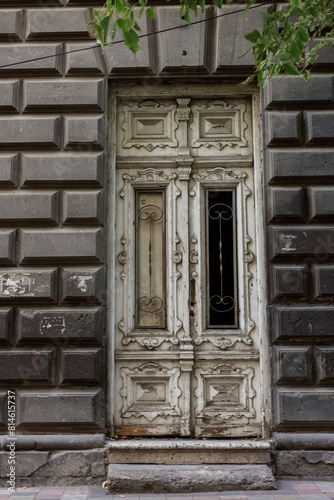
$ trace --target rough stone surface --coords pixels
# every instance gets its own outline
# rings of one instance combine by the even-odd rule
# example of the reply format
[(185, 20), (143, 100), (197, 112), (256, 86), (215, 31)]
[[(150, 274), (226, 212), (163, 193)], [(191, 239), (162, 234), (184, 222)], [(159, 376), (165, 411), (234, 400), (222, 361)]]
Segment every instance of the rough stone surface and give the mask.
[(305, 102), (333, 102), (334, 97), (333, 92), (333, 77), (330, 75), (314, 75), (310, 80), (306, 81), (301, 77), (297, 77), (289, 76), (283, 79), (280, 77), (275, 77), (264, 89), (265, 105), (268, 106), (283, 105), (293, 103), (299, 103), (303, 106), (305, 106)]
[(58, 223), (58, 214), (59, 210), (58, 201), (58, 193), (51, 191), (46, 193), (36, 192), (30, 192), (24, 191), (26, 192), (6, 193), (2, 192), (0, 195), (0, 220), (3, 224), (8, 223), (12, 225), (43, 223), (48, 223), (52, 225)]
[(15, 117), (9, 118), (0, 118), (0, 133), (3, 147), (12, 148), (12, 147), (16, 148), (21, 146), (27, 148), (36, 147), (52, 149), (58, 149), (60, 146), (60, 117), (45, 118), (41, 117), (36, 118), (32, 116), (19, 117)]
[(22, 173), (24, 186), (40, 186), (44, 185), (49, 186), (59, 185), (80, 187), (85, 186), (94, 187), (103, 185), (103, 154), (99, 153), (85, 153), (78, 152), (74, 153), (70, 153), (51, 155), (47, 154), (43, 155), (29, 154), (22, 155)]
[(15, 187), (17, 180), (17, 163), (18, 155), (9, 154), (5, 155), (0, 155), (0, 187)]
[(22, 230), (21, 253), (21, 263), (41, 261), (45, 260), (55, 262), (75, 262), (98, 263), (102, 261), (103, 249), (102, 244), (103, 238), (101, 229), (81, 229), (75, 230), (71, 229), (43, 230), (32, 230)]
[(72, 148), (78, 145), (87, 143), (96, 148), (102, 148), (104, 145), (104, 120), (99, 116), (95, 117), (85, 116), (80, 117), (65, 117), (64, 121), (65, 125), (65, 148)]
[(8, 345), (12, 343), (12, 327), (13, 311), (12, 309), (7, 307), (8, 308), (0, 308), (0, 345)]
[(14, 300), (33, 300), (37, 298), (41, 301), (52, 302), (56, 302), (57, 294), (57, 269), (42, 269), (37, 271), (34, 269), (16, 269), (8, 269), (0, 272), (0, 302), (7, 303)]
[[(9, 65), (7, 68), (0, 68), (0, 74), (12, 74), (25, 75), (38, 74), (43, 76), (46, 75), (59, 75), (62, 71), (62, 56), (58, 55), (62, 50), (62, 44), (23, 44), (3, 44), (1, 48), (0, 66)], [(9, 66), (15, 61), (27, 61), (15, 66)], [(57, 57), (45, 57), (54, 55)]]
[[(71, 450), (79, 450), (99, 448), (103, 448), (105, 444), (105, 434), (69, 434), (65, 434), (23, 434), (25, 435), (20, 434), (20, 438), (17, 440), (16, 447), (17, 451), (27, 451), (32, 450), (36, 451)], [(6, 450), (7, 440), (8, 436), (0, 437), (0, 450)]]
[(94, 303), (102, 301), (104, 293), (103, 282), (103, 268), (89, 269), (86, 268), (82, 269), (74, 269), (64, 268), (62, 274), (62, 283), (61, 298), (62, 302), (74, 302), (87, 303), (92, 302)]
[[(254, 10), (249, 10), (246, 14), (239, 9), (238, 6), (223, 6), (221, 10), (224, 16), (218, 20), (218, 35), (219, 39), (218, 46), (218, 63), (217, 72), (224, 72), (225, 74), (249, 71), (254, 65), (254, 61), (251, 53), (249, 51), (244, 57), (240, 57), (252, 47), (251, 43), (244, 38), (243, 28), (245, 22), (250, 31), (261, 28), (261, 21), (262, 13), (267, 12), (267, 5)], [(231, 12), (236, 12), (231, 16)]]
[(304, 221), (305, 217), (304, 189), (300, 187), (268, 187), (268, 218), (270, 222)]
[(102, 391), (93, 389), (80, 391), (66, 390), (56, 391), (26, 392), (23, 390), (18, 390), (16, 395), (18, 408), (17, 425), (18, 429), (43, 429), (61, 432), (61, 430), (75, 427), (79, 430), (87, 430), (98, 429), (103, 431), (105, 418), (104, 409), (104, 397)]
[(301, 114), (300, 112), (270, 113), (265, 113), (265, 120), (267, 123), (267, 131), (269, 135), (267, 139), (268, 145), (300, 145), (302, 142), (302, 131)]
[(284, 340), (291, 338), (299, 339), (303, 337), (314, 338), (329, 337), (334, 336), (334, 308), (329, 306), (313, 307), (296, 307), (288, 306), (286, 307), (281, 306), (277, 307), (272, 307), (271, 310), (274, 328), (277, 338)]
[[(95, 46), (94, 50), (93, 48), (88, 50), (77, 52), (73, 52), (67, 55), (66, 62), (66, 68), (65, 70), (68, 75), (82, 75), (87, 74), (91, 75), (104, 73), (104, 67), (100, 49), (96, 49), (96, 44), (87, 43), (83, 44), (66, 44), (66, 52), (74, 51), (80, 49), (91, 47)], [(116, 48), (117, 46), (113, 47)], [(142, 51), (142, 45), (141, 48)]]
[(15, 264), (15, 255), (16, 231), (12, 230), (5, 230), (0, 232), (0, 264)]
[(277, 383), (282, 384), (297, 384), (295, 383), (310, 385), (313, 381), (312, 352), (310, 347), (299, 346), (299, 348), (287, 346), (277, 346), (275, 350), (276, 352), (278, 367), (278, 372)]
[(329, 112), (328, 110), (321, 112), (313, 112), (305, 113), (306, 133), (306, 139), (307, 143), (312, 144), (334, 144), (334, 112)]
[(268, 489), (276, 489), (276, 483), (270, 468), (265, 465), (228, 465), (194, 466), (146, 465), (111, 464), (108, 468), (108, 488), (111, 493), (178, 493), (239, 490)]
[[(161, 42), (163, 49), (161, 56), (162, 71), (174, 72), (173, 70), (179, 71), (181, 67), (188, 70), (195, 69), (199, 72), (203, 73), (209, 71), (206, 67), (204, 44), (198, 42), (205, 37), (206, 23), (202, 23), (194, 26), (189, 37), (189, 29), (178, 30), (178, 44), (172, 43), (175, 39), (175, 32), (167, 30), (171, 27), (185, 25), (184, 21), (180, 19), (178, 7), (168, 7), (159, 9), (159, 18), (162, 28), (167, 32), (160, 34)], [(199, 14), (199, 19), (205, 20), (206, 13)]]
[(133, 463), (144, 464), (190, 465), (203, 464), (270, 464), (270, 442), (263, 440), (258, 441), (237, 439), (233, 440), (196, 440), (191, 438), (186, 440), (184, 439), (170, 440), (166, 439), (153, 439), (129, 440), (125, 439), (112, 441), (108, 443), (109, 449), (109, 464), (129, 464)]
[(0, 40), (6, 42), (17, 41), (22, 39), (23, 33), (23, 10), (17, 9), (2, 9), (0, 19)]
[(102, 381), (102, 375), (104, 366), (103, 361), (103, 354), (101, 349), (88, 349), (84, 350), (80, 349), (75, 351), (62, 351), (61, 367), (60, 371), (62, 378), (60, 382), (64, 385), (77, 384), (100, 385)]
[(309, 187), (310, 209), (310, 219), (313, 221), (334, 221), (334, 206), (333, 202), (334, 198), (334, 187)]
[(103, 334), (103, 308), (86, 308), (80, 307), (67, 309), (63, 308), (44, 309), (40, 307), (37, 309), (19, 309), (17, 320), (17, 332), (18, 340), (22, 343), (39, 340), (41, 342), (55, 342), (65, 347), (68, 343), (77, 341), (94, 343), (93, 345), (100, 342)]
[(43, 81), (35, 80), (28, 80), (24, 82), (24, 103), (25, 111), (41, 109), (63, 109), (67, 110), (76, 109), (83, 109), (86, 111), (99, 111), (103, 110), (104, 102), (104, 81), (100, 79), (94, 80), (67, 80), (47, 80)]
[[(105, 454), (105, 449), (98, 449), (74, 451), (55, 451), (50, 453), (41, 451), (20, 451), (16, 453), (17, 486), (48, 486), (83, 485), (87, 484), (92, 485), (100, 485), (105, 479), (106, 475)], [(7, 457), (7, 453), (3, 452), (0, 455), (1, 471), (3, 471), (1, 475), (2, 479), (0, 485), (5, 486), (5, 477)]]
[(332, 346), (330, 347), (318, 347), (316, 350), (316, 359), (317, 373), (318, 383), (324, 385), (329, 385), (334, 386), (334, 347)]
[(322, 301), (327, 300), (332, 300), (334, 297), (334, 265), (328, 266), (314, 266), (314, 298)]
[(313, 477), (333, 477), (334, 471), (334, 451), (275, 451), (275, 458), (276, 476), (280, 477), (289, 476), (305, 477), (305, 478), (310, 479)]
[(51, 351), (35, 351), (31, 352), (27, 351), (19, 351), (6, 352), (0, 352), (0, 383), (6, 386), (24, 382), (24, 386), (32, 382), (36, 385), (46, 385), (44, 384), (54, 385), (55, 380), (54, 373), (54, 353)]
[[(100, 191), (96, 191), (90, 190), (89, 192), (65, 191), (63, 195), (64, 210), (63, 215), (63, 222), (69, 224), (78, 223), (101, 224), (103, 223), (104, 216), (103, 211), (103, 193)], [(0, 199), (0, 207), (1, 205), (1, 197)]]
[(43, 8), (45, 9), (33, 10), (27, 9), (27, 40), (51, 38), (52, 39), (63, 39), (67, 40), (74, 39), (85, 39), (89, 38), (89, 34), (85, 17), (85, 13), (86, 9), (80, 8), (54, 9)]
[(283, 389), (278, 394), (280, 406), (280, 420), (283, 424), (302, 423), (306, 424), (310, 428), (317, 428), (317, 422), (320, 421), (328, 425), (333, 426), (334, 418), (333, 406), (334, 402), (334, 390), (328, 390), (321, 392), (314, 391), (311, 393), (299, 391), (284, 392)]
[(307, 291), (308, 280), (307, 267), (302, 265), (298, 266), (286, 265), (288, 266), (280, 265), (272, 265), (272, 300), (305, 300), (307, 296), (308, 290)]
[(334, 177), (334, 158), (333, 151), (317, 150), (319, 151), (282, 151), (279, 150), (270, 152), (269, 161), (271, 175), (269, 180), (281, 180), (288, 181), (293, 178), (318, 178), (323, 176)]
[(20, 95), (19, 91), (20, 87), (20, 83), (18, 80), (10, 81), (6, 81), (0, 82), (0, 112), (14, 112), (19, 110), (19, 103)]
[(287, 227), (277, 226), (271, 228), (270, 235), (272, 246), (272, 257), (284, 257), (291, 258), (310, 255), (316, 260), (320, 260), (323, 262), (334, 255), (334, 227), (314, 227), (309, 226), (295, 227)]
[(334, 450), (334, 433), (288, 433), (275, 432), (273, 435), (276, 450)]

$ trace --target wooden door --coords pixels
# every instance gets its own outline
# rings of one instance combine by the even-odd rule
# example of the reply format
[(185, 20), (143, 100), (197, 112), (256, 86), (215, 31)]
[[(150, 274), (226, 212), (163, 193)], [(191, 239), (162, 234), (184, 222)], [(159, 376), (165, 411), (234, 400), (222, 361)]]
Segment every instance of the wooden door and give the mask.
[(196, 96), (175, 98), (159, 95), (148, 98), (123, 95), (117, 102), (117, 143), (115, 232), (116, 259), (115, 298), (115, 431), (117, 435), (142, 436), (244, 437), (261, 435), (261, 389), (258, 314), (258, 285), (255, 249), (257, 233), (254, 208), (255, 204), (252, 117), (252, 102), (250, 98), (217, 97), (214, 92), (211, 99), (197, 91)]

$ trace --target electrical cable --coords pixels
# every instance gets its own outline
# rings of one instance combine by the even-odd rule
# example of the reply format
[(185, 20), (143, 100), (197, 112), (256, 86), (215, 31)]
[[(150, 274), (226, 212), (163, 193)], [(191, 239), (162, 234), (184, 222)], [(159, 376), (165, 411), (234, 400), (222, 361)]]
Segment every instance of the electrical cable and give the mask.
[[(145, 34), (139, 35), (139, 39), (179, 29), (193, 26), (202, 23), (210, 21), (215, 19), (242, 12), (244, 12), (244, 8), (237, 10), (227, 12), (201, 20), (195, 21), (190, 24), (185, 24), (151, 32)], [(0, 69), (7, 68), (23, 64), (47, 59), (84, 51), (93, 49), (101, 47), (101, 44), (96, 44), (92, 46), (76, 49), (65, 51), (52, 55), (43, 56), (3, 65), (0, 65)], [(264, 5), (273, 4), (277, 3), (280, 0), (269, 0), (258, 4), (254, 5), (249, 8), (249, 10), (261, 7)], [(124, 43), (124, 39), (120, 40), (114, 41), (111, 46), (119, 44)], [(106, 43), (103, 47), (109, 46)]]

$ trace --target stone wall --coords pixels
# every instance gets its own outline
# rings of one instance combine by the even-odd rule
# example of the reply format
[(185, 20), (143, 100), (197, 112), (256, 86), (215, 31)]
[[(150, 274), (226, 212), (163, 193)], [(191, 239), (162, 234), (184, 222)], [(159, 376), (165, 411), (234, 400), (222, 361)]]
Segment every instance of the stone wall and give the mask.
[[(133, 83), (151, 84), (177, 81), (206, 82), (238, 81), (250, 73), (252, 62), (249, 56), (240, 60), (238, 56), (249, 47), (242, 37), (243, 25), (240, 14), (181, 29), (176, 47), (174, 31), (143, 39), (141, 51), (135, 58), (121, 45), (102, 54), (94, 45), (86, 23), (90, 20), (89, 7), (104, 4), (98, 0), (0, 0), (0, 407), (0, 433), (7, 433), (7, 389), (15, 391), (18, 444), (18, 471), (24, 484), (51, 484), (66, 475), (66, 484), (100, 483), (104, 475), (104, 434), (107, 430), (105, 392), (107, 386), (105, 317), (107, 248), (105, 229), (109, 201), (106, 194), (108, 176), (107, 123), (107, 81)], [(315, 76), (307, 83), (295, 78), (278, 78), (263, 90), (264, 163), (267, 183), (267, 245), (269, 272), (268, 298), (270, 305), (268, 333), (272, 342), (273, 402), (273, 430), (280, 433), (329, 432), (333, 429), (334, 369), (334, 196), (334, 116), (332, 56), (324, 54)], [(332, 469), (334, 447), (320, 440), (315, 448), (301, 438), (295, 450), (290, 443), (278, 446), (276, 460), (278, 474), (293, 473), (291, 452), (298, 453), (299, 463), (329, 463), (322, 476)], [(174, 26), (179, 22), (176, 8), (160, 9), (157, 22), (144, 21), (143, 33)], [(248, 31), (259, 25), (262, 7), (256, 13), (249, 12), (246, 22)], [(297, 475), (310, 474), (308, 467), (294, 468)], [(216, 12), (211, 6), (202, 18), (213, 16)], [(326, 457), (314, 454), (327, 449)], [(304, 455), (311, 448), (313, 455)]]
[[(98, 53), (93, 50), (86, 51), (83, 63), (79, 52), (69, 55), (63, 52), (92, 45), (86, 22), (86, 7), (78, 6), (83, 2), (44, 1), (14, 2), (0, 1), (0, 66), (28, 60), (29, 62), (0, 69), (0, 225), (0, 399), (0, 433), (7, 433), (7, 390), (16, 391), (17, 476), (21, 477), (21, 484), (51, 484), (63, 476), (66, 484), (100, 483), (105, 478), (103, 433), (106, 429), (105, 394), (106, 381), (105, 346), (105, 275), (106, 253), (104, 228), (107, 213), (105, 199), (106, 85)], [(87, 442), (86, 434), (99, 436)], [(8, 441), (1, 444), (5, 450)]]
[[(281, 476), (295, 475), (302, 476), (331, 476), (334, 471), (334, 436), (320, 433), (333, 430), (334, 416), (334, 310), (333, 306), (334, 286), (334, 111), (333, 75), (318, 73), (307, 82), (297, 78), (276, 79), (263, 91), (265, 150), (264, 158), (267, 178), (267, 250), (269, 269), (269, 333), (272, 341), (273, 397), (274, 416), (273, 429), (279, 431), (275, 436), (277, 474)], [(288, 435), (280, 431), (294, 433), (295, 441)]]

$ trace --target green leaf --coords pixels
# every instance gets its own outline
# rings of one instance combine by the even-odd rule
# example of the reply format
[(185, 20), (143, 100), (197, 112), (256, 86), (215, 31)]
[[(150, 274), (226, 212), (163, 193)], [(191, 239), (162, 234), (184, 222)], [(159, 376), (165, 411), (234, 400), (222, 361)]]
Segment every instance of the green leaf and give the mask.
[(198, 2), (200, 6), (202, 13), (205, 9), (205, 0), (198, 0)]
[(291, 61), (287, 61), (285, 64), (284, 68), (286, 76), (287, 75), (300, 75), (300, 71), (298, 69)]
[(124, 36), (125, 45), (133, 52), (136, 53), (139, 49), (139, 38), (135, 31), (131, 29), (131, 30), (123, 32)]
[(116, 11), (121, 14), (122, 12), (123, 14), (126, 10), (126, 8), (125, 8), (123, 0), (116, 0), (115, 3)]
[(247, 34), (244, 36), (246, 40), (248, 40), (253, 43), (257, 42), (257, 41), (261, 36), (260, 32), (256, 29), (251, 32)]
[(154, 19), (156, 18), (156, 14), (154, 9), (150, 7), (148, 8), (147, 9), (147, 14), (149, 19)]

